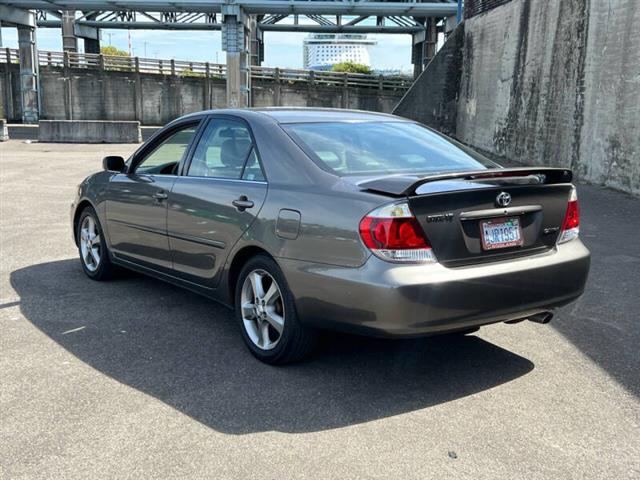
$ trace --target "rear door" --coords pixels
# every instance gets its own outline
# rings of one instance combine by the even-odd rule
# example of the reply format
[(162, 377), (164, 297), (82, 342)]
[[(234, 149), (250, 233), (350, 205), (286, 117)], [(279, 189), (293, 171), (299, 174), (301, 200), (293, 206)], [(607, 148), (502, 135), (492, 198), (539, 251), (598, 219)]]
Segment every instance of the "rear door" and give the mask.
[(259, 155), (248, 124), (241, 119), (230, 116), (213, 116), (204, 127), (182, 176), (176, 179), (170, 197), (167, 220), (168, 234), (174, 269), (184, 279), (212, 289), (218, 284), (220, 273), (230, 250), (254, 220), (264, 201), (267, 190), (266, 179), (261, 166)]
[(172, 265), (167, 234), (167, 200), (177, 176), (177, 170), (182, 159), (184, 158), (198, 126), (198, 121), (180, 125), (173, 128), (147, 145), (135, 155), (127, 173), (115, 175), (109, 183), (106, 206), (107, 227), (112, 250), (117, 257), (153, 268), (171, 269)]

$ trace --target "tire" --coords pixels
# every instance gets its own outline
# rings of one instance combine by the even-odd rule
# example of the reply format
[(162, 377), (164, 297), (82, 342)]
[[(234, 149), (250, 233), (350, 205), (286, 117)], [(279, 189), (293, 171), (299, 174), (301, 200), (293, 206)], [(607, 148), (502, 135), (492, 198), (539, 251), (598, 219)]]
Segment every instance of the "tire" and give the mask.
[(76, 229), (76, 237), (81, 265), (84, 272), (91, 280), (102, 281), (113, 278), (115, 267), (111, 261), (103, 231), (95, 211), (92, 207), (86, 207), (81, 214)]
[(242, 268), (235, 288), (235, 311), (243, 339), (250, 351), (258, 360), (271, 365), (281, 365), (302, 360), (310, 353), (315, 345), (316, 336), (314, 332), (300, 324), (295, 307), (293, 296), (282, 272), (274, 260), (265, 255), (257, 255), (249, 260)]

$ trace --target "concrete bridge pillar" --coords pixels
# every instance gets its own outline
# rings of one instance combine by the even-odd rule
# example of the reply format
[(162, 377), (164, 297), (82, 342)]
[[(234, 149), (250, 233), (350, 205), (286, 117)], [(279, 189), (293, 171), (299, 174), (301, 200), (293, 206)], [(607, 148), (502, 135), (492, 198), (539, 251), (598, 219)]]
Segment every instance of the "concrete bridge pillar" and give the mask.
[[(4, 26), (15, 25), (18, 32), (20, 87), (20, 95), (22, 114), (22, 122), (27, 123), (37, 123), (39, 119), (39, 91), (38, 68), (38, 54), (36, 42), (36, 24), (34, 11), (21, 9), (5, 5), (0, 3), (0, 17)], [(11, 112), (11, 84), (5, 86), (7, 90), (8, 108), (7, 117)], [(9, 71), (9, 63), (7, 63), (7, 74)]]
[(75, 18), (75, 10), (66, 10), (62, 12), (62, 43), (63, 51), (72, 52), (78, 52), (78, 43), (74, 28)]
[(19, 50), (20, 80), (20, 87), (22, 114), (22, 119), (23, 123), (37, 123), (39, 119), (39, 104), (38, 55), (36, 43), (36, 28), (25, 25), (17, 25)]
[(228, 4), (222, 6), (222, 48), (226, 53), (226, 65), (227, 71), (226, 78), (227, 108), (245, 108), (250, 106), (250, 90), (251, 86), (250, 69), (250, 44), (249, 39), (250, 35), (249, 18), (238, 5)]
[[(63, 51), (70, 52), (78, 52), (78, 39), (84, 40), (85, 53), (96, 54), (100, 54), (100, 29), (80, 24), (75, 22), (75, 10), (67, 10), (62, 12), (62, 18), (61, 22), (62, 30), (62, 39)], [(97, 14), (93, 13), (86, 16), (86, 20), (92, 20), (96, 18)]]
[(250, 38), (250, 65), (259, 67), (264, 60), (264, 51), (263, 32), (258, 27), (258, 15), (250, 15), (248, 23)]
[(414, 78), (417, 78), (435, 55), (437, 42), (437, 30), (436, 23), (438, 19), (434, 18), (424, 18), (419, 20), (425, 25), (425, 29), (417, 33), (413, 34), (412, 62), (414, 66)]

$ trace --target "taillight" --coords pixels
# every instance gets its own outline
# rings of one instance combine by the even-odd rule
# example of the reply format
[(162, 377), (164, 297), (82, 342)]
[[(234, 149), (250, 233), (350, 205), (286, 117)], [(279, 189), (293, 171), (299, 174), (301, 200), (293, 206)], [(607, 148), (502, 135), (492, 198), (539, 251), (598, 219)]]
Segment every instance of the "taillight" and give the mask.
[(360, 234), (364, 243), (375, 255), (384, 260), (398, 262), (437, 262), (434, 253), (416, 218), (412, 214), (407, 203), (403, 202), (384, 206), (369, 213), (361, 221), (359, 227)]
[(560, 236), (559, 235), (558, 243), (564, 243), (569, 241), (578, 237), (579, 233), (579, 207), (576, 189), (574, 187), (571, 192)]

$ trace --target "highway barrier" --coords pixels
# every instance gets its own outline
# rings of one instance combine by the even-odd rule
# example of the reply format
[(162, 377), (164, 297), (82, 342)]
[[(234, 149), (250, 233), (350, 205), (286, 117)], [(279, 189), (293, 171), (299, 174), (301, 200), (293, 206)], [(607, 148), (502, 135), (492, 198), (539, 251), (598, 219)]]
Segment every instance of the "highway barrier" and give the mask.
[(85, 120), (40, 120), (39, 125), (38, 140), (41, 142), (64, 143), (140, 143), (142, 140), (140, 122), (136, 121), (107, 121)]

